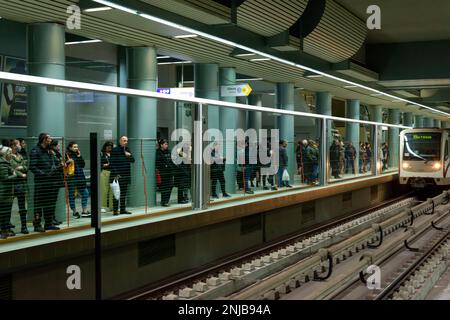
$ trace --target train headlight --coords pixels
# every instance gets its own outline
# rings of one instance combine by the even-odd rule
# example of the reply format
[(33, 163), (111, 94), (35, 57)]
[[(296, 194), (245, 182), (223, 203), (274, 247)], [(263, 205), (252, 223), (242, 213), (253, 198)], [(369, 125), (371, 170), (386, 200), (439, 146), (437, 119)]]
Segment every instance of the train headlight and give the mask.
[(411, 165), (409, 163), (405, 162), (404, 161), (402, 165), (403, 169), (407, 169), (411, 168)]
[(436, 162), (433, 164), (433, 168), (437, 170), (441, 169), (441, 163), (440, 162)]

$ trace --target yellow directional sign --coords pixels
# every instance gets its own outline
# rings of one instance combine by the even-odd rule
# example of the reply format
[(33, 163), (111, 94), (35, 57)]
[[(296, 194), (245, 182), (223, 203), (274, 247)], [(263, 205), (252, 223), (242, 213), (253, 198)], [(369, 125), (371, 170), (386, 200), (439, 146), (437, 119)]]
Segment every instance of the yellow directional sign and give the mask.
[(252, 91), (252, 89), (249, 84), (241, 84), (239, 85), (238, 85), (221, 86), (221, 96), (224, 97), (244, 96), (248, 96)]

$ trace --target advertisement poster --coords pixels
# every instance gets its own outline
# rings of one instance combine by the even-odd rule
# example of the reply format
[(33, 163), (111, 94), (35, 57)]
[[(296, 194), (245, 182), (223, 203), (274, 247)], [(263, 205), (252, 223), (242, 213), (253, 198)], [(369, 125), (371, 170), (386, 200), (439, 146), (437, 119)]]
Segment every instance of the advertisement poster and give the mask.
[[(27, 106), (28, 102), (27, 93), (27, 87), (25, 86), (8, 83), (3, 83), (1, 87), (0, 111), (0, 122), (2, 126), (26, 126), (27, 118)], [(9, 57), (4, 57), (3, 66), (3, 71), (13, 73), (26, 74), (26, 63), (24, 59)]]

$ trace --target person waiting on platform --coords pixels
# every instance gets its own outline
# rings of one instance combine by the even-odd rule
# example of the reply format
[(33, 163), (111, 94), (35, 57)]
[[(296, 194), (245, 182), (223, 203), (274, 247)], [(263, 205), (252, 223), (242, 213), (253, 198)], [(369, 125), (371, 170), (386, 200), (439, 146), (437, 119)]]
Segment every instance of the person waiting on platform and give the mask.
[(118, 180), (120, 189), (120, 202), (113, 197), (113, 215), (119, 215), (119, 205), (120, 207), (120, 214), (130, 214), (132, 213), (126, 210), (126, 201), (127, 197), (128, 185), (131, 184), (131, 163), (135, 163), (135, 159), (131, 153), (128, 147), (128, 137), (122, 135), (119, 139), (119, 144), (112, 149), (110, 160), (110, 167), (111, 171), (110, 178), (110, 184), (116, 179)]
[(177, 188), (177, 200), (178, 204), (184, 204), (189, 203), (188, 195), (191, 183), (191, 163), (190, 165), (191, 158), (192, 148), (186, 145), (176, 151), (180, 158), (185, 160), (175, 166), (175, 171), (176, 173), (174, 177), (174, 183)]
[(309, 140), (307, 145), (306, 152), (306, 160), (304, 160), (308, 162), (308, 180), (309, 184), (313, 184), (316, 185), (320, 182), (318, 182), (319, 168), (319, 151), (318, 146), (313, 140)]
[(111, 189), (110, 183), (111, 167), (110, 160), (113, 147), (114, 147), (113, 142), (107, 140), (103, 146), (100, 154), (101, 164), (101, 174), (100, 178), (101, 192), (101, 212), (106, 214), (107, 210), (112, 211), (113, 207), (113, 193)]
[(17, 179), (14, 180), (14, 197), (17, 197), (20, 218), (21, 224), (21, 233), (28, 234), (27, 223), (26, 195), (27, 187), (27, 178), (28, 164), (27, 162), (20, 153), (21, 145), (18, 139), (13, 140), (11, 147), (12, 153), (11, 164), (17, 175)]
[(339, 169), (340, 149), (340, 143), (338, 139), (334, 139), (333, 143), (330, 148), (330, 163), (332, 171), (332, 176), (336, 179), (342, 178), (339, 175)]
[(345, 162), (346, 160), (345, 167), (345, 173), (348, 174), (350, 170), (351, 175), (352, 174), (355, 174), (355, 167), (356, 151), (355, 147), (354, 147), (352, 142), (348, 142), (345, 149)]
[(10, 225), (11, 214), (13, 199), (13, 194), (14, 182), (17, 178), (16, 172), (11, 164), (12, 151), (10, 147), (1, 146), (0, 151), (0, 238), (5, 239), (11, 236), (16, 236)]
[(364, 143), (360, 143), (359, 162), (359, 174), (366, 173), (367, 157), (366, 147)]
[(65, 165), (64, 161), (60, 152), (60, 148), (58, 140), (53, 140), (50, 144), (50, 154), (53, 162), (52, 169), (53, 174), (51, 179), (50, 179), (53, 184), (53, 186), (49, 189), (50, 191), (49, 197), (53, 200), (50, 202), (55, 204), (55, 205), (50, 208), (50, 211), (52, 215), (52, 223), (55, 225), (59, 225), (62, 223), (56, 219), (56, 204), (60, 189), (65, 187), (64, 176), (64, 171)]
[(68, 190), (69, 204), (73, 214), (74, 218), (80, 218), (80, 214), (76, 211), (75, 194), (75, 188), (78, 192), (81, 195), (82, 211), (81, 217), (90, 217), (90, 213), (87, 209), (89, 194), (87, 187), (86, 178), (84, 172), (85, 165), (85, 161), (82, 156), (77, 143), (75, 142), (70, 142), (66, 149), (66, 164), (69, 166), (74, 165), (73, 175), (70, 171), (67, 177)]
[[(270, 161), (266, 164), (261, 164), (261, 173), (264, 173), (264, 170), (269, 170), (272, 164), (272, 160), (273, 154), (271, 148), (271, 142), (270, 138), (268, 138), (266, 144), (267, 144), (266, 151), (266, 156), (269, 160)], [(264, 175), (262, 174), (261, 176), (263, 188), (263, 190), (269, 190), (269, 188), (266, 184), (266, 180), (271, 186), (271, 190), (278, 190), (276, 186), (275, 187), (274, 175)], [(258, 158), (259, 156), (259, 151), (258, 153)]]
[(278, 180), (278, 186), (281, 187), (288, 187), (288, 188), (292, 187), (289, 183), (289, 181), (283, 181), (283, 174), (285, 170), (287, 170), (288, 166), (288, 162), (287, 147), (287, 141), (285, 140), (280, 140), (279, 146), (279, 159)]
[[(38, 140), (38, 144), (30, 151), (30, 158), (29, 169), (34, 175), (34, 219), (33, 224), (35, 232), (44, 232), (47, 230), (59, 230), (59, 227), (55, 226), (52, 221), (53, 217), (51, 209), (56, 205), (56, 199), (48, 196), (52, 194), (54, 185), (48, 181), (57, 173), (53, 165), (53, 161), (51, 156), (49, 147), (52, 141), (52, 139), (48, 133), (40, 133)], [(42, 217), (44, 217), (44, 228), (42, 228), (41, 223)]]
[(161, 179), (160, 189), (161, 193), (161, 206), (168, 208), (173, 185), (175, 166), (172, 160), (168, 142), (166, 139), (161, 139), (159, 142), (159, 147), (156, 154), (156, 169), (159, 170), (160, 175)]
[(370, 171), (371, 169), (371, 165), (372, 151), (370, 143), (365, 142), (366, 158), (366, 167), (367, 171)]
[(227, 198), (231, 196), (226, 192), (225, 185), (225, 179), (224, 175), (226, 158), (221, 156), (220, 145), (216, 142), (213, 146), (211, 153), (211, 197), (218, 200), (218, 196), (216, 190), (217, 182), (219, 182), (222, 193), (222, 196)]

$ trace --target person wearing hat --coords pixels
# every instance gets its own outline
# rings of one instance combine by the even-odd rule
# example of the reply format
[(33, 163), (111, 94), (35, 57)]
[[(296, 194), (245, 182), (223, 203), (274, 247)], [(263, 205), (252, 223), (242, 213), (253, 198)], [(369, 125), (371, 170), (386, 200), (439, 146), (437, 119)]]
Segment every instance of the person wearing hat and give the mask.
[(0, 238), (5, 239), (11, 236), (15, 236), (15, 233), (10, 229), (11, 209), (12, 211), (13, 196), (14, 180), (17, 180), (17, 175), (11, 164), (12, 151), (10, 147), (1, 146), (0, 151)]

